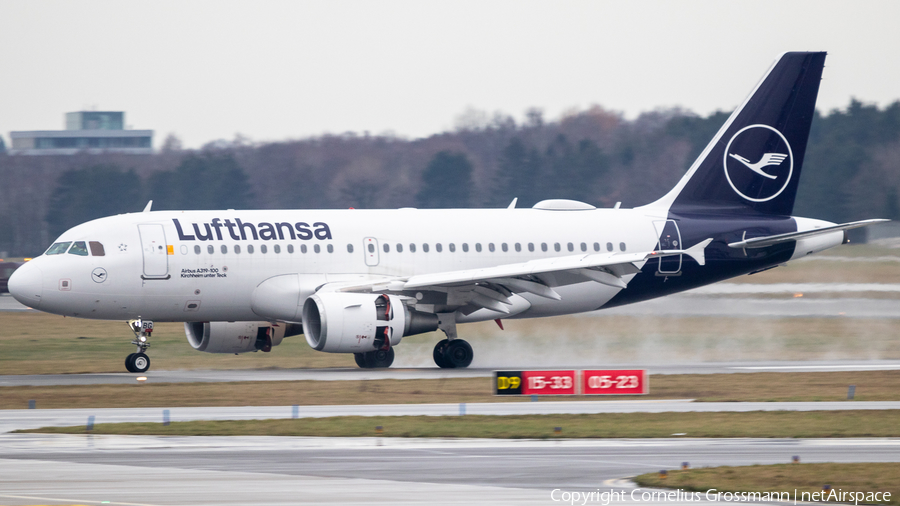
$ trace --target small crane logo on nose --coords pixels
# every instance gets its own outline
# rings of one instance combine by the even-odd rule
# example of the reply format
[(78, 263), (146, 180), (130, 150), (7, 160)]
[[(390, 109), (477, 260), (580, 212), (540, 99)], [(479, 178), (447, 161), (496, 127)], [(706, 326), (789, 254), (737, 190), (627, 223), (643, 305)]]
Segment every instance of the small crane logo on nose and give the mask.
[(97, 283), (103, 283), (107, 278), (107, 272), (104, 268), (98, 267), (93, 270), (92, 275), (92, 280)]

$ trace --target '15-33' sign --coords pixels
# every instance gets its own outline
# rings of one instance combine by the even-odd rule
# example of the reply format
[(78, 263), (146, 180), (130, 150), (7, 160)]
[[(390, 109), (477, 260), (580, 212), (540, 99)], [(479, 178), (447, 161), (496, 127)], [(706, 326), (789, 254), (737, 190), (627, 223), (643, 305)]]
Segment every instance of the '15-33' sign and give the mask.
[(649, 383), (645, 370), (589, 370), (585, 371), (567, 370), (553, 370), (549, 371), (495, 371), (495, 395), (502, 395), (625, 395), (646, 394), (649, 390)]

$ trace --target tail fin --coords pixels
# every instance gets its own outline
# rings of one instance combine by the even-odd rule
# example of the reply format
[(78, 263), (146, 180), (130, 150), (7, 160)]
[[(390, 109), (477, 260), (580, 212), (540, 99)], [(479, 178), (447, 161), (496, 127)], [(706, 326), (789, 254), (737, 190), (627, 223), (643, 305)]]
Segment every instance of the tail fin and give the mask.
[(822, 52), (788, 52), (780, 56), (743, 104), (736, 109), (677, 185), (664, 197), (650, 206), (665, 206), (676, 212), (756, 212), (764, 214), (790, 215), (793, 207), (826, 54)]

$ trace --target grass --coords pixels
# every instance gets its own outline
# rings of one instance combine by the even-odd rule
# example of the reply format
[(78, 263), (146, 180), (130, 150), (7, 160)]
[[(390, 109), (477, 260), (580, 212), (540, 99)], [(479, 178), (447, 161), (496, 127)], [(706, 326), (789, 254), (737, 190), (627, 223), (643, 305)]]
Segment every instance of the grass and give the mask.
[[(671, 488), (704, 493), (713, 488), (719, 491), (744, 492), (789, 492), (791, 502), (796, 489), (798, 500), (809, 499), (802, 496), (803, 492), (811, 493), (821, 492), (827, 483), (836, 492), (891, 492), (890, 500), (878, 503), (900, 505), (900, 463), (860, 463), (844, 464), (828, 463), (802, 464), (761, 465), (734, 467), (718, 467), (681, 470), (669, 470), (666, 479), (661, 478), (659, 473), (650, 473), (638, 476), (633, 480), (642, 487)], [(876, 502), (870, 499), (858, 502), (870, 504)]]
[[(0, 409), (25, 409), (32, 398), (39, 409), (62, 408), (241, 406), (423, 403), (494, 402), (520, 402), (528, 399), (493, 396), (491, 378), (449, 378), (417, 380), (240, 382), (228, 383), (160, 383), (0, 387)], [(651, 377), (650, 396), (615, 396), (615, 400), (640, 399), (679, 399), (690, 398), (702, 401), (751, 401), (770, 402), (793, 401), (844, 401), (850, 384), (856, 386), (855, 399), (859, 401), (900, 401), (900, 371), (843, 371), (834, 372), (773, 373), (769, 372), (710, 375), (659, 375)], [(601, 400), (592, 396), (569, 397), (563, 396), (545, 400)]]
[[(96, 424), (92, 434), (199, 436), (233, 436), (237, 435), (280, 436), (363, 437), (375, 436), (375, 426), (382, 426), (385, 437), (452, 438), (483, 438), (542, 439), (558, 437), (573, 438), (665, 438), (677, 434), (702, 438), (835, 438), (858, 437), (900, 437), (900, 410), (879, 411), (830, 411), (808, 412), (777, 411), (773, 412), (647, 413), (571, 415), (483, 416), (476, 415), (452, 416), (345, 417), (257, 420), (175, 422), (166, 427), (160, 423)], [(64, 433), (76, 434), (85, 432), (85, 426), (70, 427), (47, 427), (16, 432)], [(554, 432), (554, 427), (562, 427), (558, 436)]]

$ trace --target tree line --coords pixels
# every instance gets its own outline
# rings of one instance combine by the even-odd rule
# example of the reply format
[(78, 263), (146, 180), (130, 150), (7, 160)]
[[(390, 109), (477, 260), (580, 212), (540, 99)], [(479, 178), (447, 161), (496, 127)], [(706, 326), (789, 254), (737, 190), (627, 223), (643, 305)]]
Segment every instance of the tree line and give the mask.
[[(530, 110), (521, 124), (506, 115), (469, 114), (451, 131), (421, 139), (349, 134), (329, 135), (293, 141), (253, 144), (242, 138), (214, 142), (199, 150), (182, 150), (177, 140), (169, 138), (155, 155), (85, 154), (66, 156), (0, 155), (0, 252), (20, 256), (39, 255), (60, 232), (85, 221), (114, 214), (139, 211), (152, 199), (153, 209), (398, 208), (505, 207), (516, 197), (521, 208), (549, 198), (576, 199), (601, 207), (643, 205), (661, 196), (674, 185), (729, 116), (721, 111), (703, 117), (678, 109), (652, 111), (632, 120), (595, 106), (548, 122), (538, 110)], [(900, 220), (900, 101), (883, 108), (853, 100), (846, 109), (815, 113), (794, 214), (839, 221), (878, 217)]]

